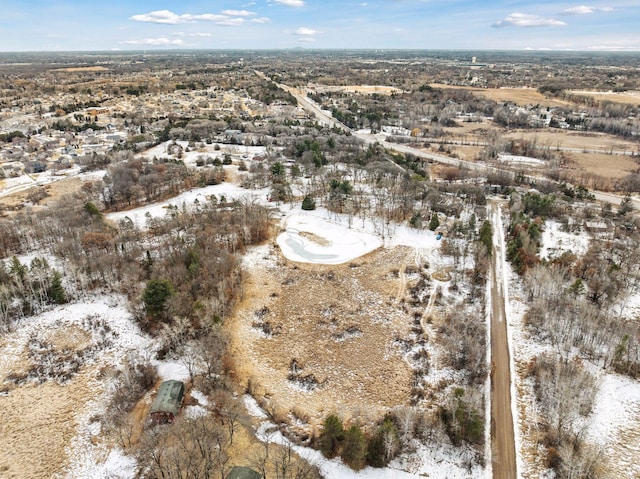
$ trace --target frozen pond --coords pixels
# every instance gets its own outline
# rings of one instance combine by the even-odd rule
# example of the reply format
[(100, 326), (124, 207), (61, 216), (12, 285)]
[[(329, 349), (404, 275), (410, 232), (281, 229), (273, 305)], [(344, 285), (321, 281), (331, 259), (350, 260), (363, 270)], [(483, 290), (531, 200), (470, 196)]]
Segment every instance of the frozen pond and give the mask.
[(369, 233), (357, 231), (331, 222), (325, 219), (301, 213), (294, 213), (286, 219), (286, 230), (278, 236), (277, 242), (284, 256), (292, 261), (321, 264), (339, 264), (347, 262), (370, 252), (382, 246), (382, 241), (377, 237)]

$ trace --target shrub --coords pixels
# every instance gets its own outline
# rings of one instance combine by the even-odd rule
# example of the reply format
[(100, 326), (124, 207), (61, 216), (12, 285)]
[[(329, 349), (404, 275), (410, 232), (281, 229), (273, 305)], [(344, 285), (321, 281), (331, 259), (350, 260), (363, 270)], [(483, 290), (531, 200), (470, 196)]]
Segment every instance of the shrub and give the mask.
[(351, 467), (356, 470), (364, 468), (366, 464), (367, 450), (367, 442), (363, 433), (359, 427), (354, 425), (348, 429), (344, 435), (344, 442), (341, 456), (344, 462)]
[(330, 415), (324, 420), (323, 430), (319, 438), (319, 449), (325, 457), (330, 458), (337, 456), (339, 449), (340, 442), (344, 437), (344, 431), (342, 422), (336, 415)]
[(306, 195), (303, 200), (302, 205), (302, 209), (305, 210), (315, 210), (316, 206), (315, 201), (310, 195)]

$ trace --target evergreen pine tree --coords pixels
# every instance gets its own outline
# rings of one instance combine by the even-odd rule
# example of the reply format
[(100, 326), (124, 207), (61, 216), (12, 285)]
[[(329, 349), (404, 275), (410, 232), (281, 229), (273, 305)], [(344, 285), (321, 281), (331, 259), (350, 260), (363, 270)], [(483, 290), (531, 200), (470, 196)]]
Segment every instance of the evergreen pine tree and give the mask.
[(431, 231), (435, 231), (440, 225), (439, 219), (437, 214), (435, 213), (434, 213), (431, 218), (430, 222), (429, 223), (429, 228)]
[(68, 297), (67, 299), (66, 293), (62, 285), (61, 275), (58, 271), (54, 270), (52, 279), (48, 289), (47, 290), (47, 296), (50, 301), (55, 304), (63, 304), (68, 302)]

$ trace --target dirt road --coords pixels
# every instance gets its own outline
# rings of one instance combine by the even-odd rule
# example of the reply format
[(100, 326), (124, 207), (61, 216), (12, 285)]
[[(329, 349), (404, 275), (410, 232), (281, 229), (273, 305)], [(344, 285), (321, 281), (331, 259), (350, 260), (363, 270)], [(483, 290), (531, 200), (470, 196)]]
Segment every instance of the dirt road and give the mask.
[(517, 478), (513, 419), (511, 401), (510, 356), (509, 352), (505, 306), (505, 285), (503, 269), (505, 250), (499, 202), (491, 201), (489, 205), (489, 215), (493, 230), (493, 244), (491, 276), (492, 281), (491, 296), (491, 349), (492, 361), (491, 384), (491, 440), (493, 479), (513, 479)]

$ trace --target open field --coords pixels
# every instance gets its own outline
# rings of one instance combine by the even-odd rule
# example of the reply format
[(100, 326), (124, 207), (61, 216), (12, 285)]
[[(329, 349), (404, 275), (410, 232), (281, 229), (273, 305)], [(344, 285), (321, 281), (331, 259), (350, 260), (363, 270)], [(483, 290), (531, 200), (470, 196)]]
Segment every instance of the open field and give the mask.
[(598, 101), (605, 101), (621, 103), (626, 103), (636, 105), (640, 104), (640, 91), (632, 91), (616, 92), (610, 91), (606, 92), (602, 91), (576, 90), (573, 90), (568, 92), (577, 95), (586, 96), (594, 99)]
[[(278, 251), (265, 246), (261, 250), (262, 259), (252, 265), (247, 282), (246, 293), (233, 327), (233, 354), (243, 361), (237, 365), (239, 380), (256, 388), (256, 398), (279, 415), (303, 412), (311, 426), (318, 426), (327, 414), (336, 413), (346, 417), (356, 417), (363, 414), (374, 418), (395, 406), (407, 404), (410, 390), (411, 371), (394, 339), (406, 336), (411, 320), (395, 300), (400, 281), (396, 267), (406, 261), (407, 247), (376, 251), (349, 264), (324, 266), (289, 262), (280, 257)], [(318, 383), (308, 388), (288, 379), (294, 358), (302, 376), (313, 375)], [(271, 334), (265, 333), (266, 328), (257, 326), (269, 323)], [(254, 312), (269, 309), (260, 317)]]
[(363, 94), (391, 95), (395, 93), (402, 93), (402, 90), (396, 87), (380, 85), (346, 85), (342, 86), (318, 86), (314, 88), (319, 92), (339, 92)]
[(466, 90), (478, 95), (480, 95), (498, 102), (511, 102), (520, 105), (527, 105), (527, 104), (553, 107), (566, 106), (570, 103), (561, 100), (549, 98), (532, 88), (477, 88), (461, 86), (457, 86), (438, 84), (431, 84), (431, 88), (446, 89), (457, 89)]
[(92, 395), (87, 378), (79, 377), (69, 384), (63, 386), (51, 383), (34, 386), (28, 385), (14, 388), (6, 397), (1, 398), (0, 419), (0, 476), (6, 478), (50, 478), (61, 472), (67, 460), (67, 449), (76, 432), (77, 424), (75, 420), (76, 413), (81, 410)]

